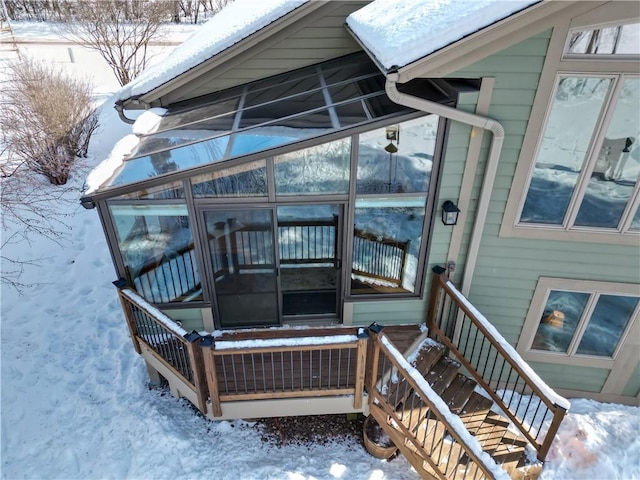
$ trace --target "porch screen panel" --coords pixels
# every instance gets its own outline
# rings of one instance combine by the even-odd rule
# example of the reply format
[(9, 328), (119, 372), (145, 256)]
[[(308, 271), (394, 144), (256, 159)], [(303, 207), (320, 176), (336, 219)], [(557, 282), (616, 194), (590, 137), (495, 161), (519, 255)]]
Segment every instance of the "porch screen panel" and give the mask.
[(127, 272), (129, 282), (139, 294), (152, 303), (167, 303), (201, 301), (203, 297), (191, 230), (186, 205), (179, 204), (144, 205), (136, 204), (126, 205), (113, 203), (110, 208), (118, 238), (118, 244)]

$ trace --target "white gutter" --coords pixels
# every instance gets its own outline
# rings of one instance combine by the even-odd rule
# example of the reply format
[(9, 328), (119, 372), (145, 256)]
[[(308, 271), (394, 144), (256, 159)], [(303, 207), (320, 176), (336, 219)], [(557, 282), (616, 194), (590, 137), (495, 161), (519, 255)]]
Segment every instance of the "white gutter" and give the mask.
[(395, 103), (436, 115), (486, 130), (492, 132), (492, 138), (484, 176), (476, 211), (473, 228), (466, 258), (462, 282), (460, 288), (461, 292), (466, 296), (468, 296), (476, 265), (477, 258), (496, 174), (505, 134), (503, 126), (498, 122), (492, 119), (475, 114), (466, 112), (441, 104), (407, 94), (398, 91), (396, 84), (398, 77), (396, 73), (388, 73), (385, 88), (388, 97)]

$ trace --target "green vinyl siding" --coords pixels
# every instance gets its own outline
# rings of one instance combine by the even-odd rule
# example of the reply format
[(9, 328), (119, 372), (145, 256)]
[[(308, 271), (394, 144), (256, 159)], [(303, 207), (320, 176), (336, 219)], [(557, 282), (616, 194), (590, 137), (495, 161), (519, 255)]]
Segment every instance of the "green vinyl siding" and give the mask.
[[(551, 31), (546, 31), (449, 76), (454, 77), (495, 77), (495, 82), (491, 105), (487, 116), (501, 122), (506, 132), (469, 295), (471, 301), (478, 308), (512, 345), (516, 345), (519, 340), (538, 280), (541, 276), (610, 282), (637, 283), (640, 279), (640, 251), (639, 247), (591, 243), (498, 237), (535, 96)], [(534, 362), (532, 367), (553, 387), (586, 392), (600, 393), (610, 371), (606, 368), (589, 368), (550, 363)], [(446, 237), (442, 224), (437, 225), (433, 243), (438, 245), (429, 258), (429, 263), (444, 265), (447, 260), (455, 260), (459, 267), (453, 276), (454, 281), (459, 282), (461, 278), (485, 167), (487, 148), (483, 148), (473, 186), (459, 256), (455, 259), (446, 259), (447, 249), (441, 245)], [(469, 136), (467, 127), (461, 128), (453, 124), (449, 135), (438, 206), (445, 200), (458, 198), (461, 179), (460, 165), (464, 164)], [(640, 373), (638, 368), (624, 391), (624, 395), (634, 395), (640, 387)], [(489, 144), (490, 134), (485, 134), (484, 147)]]
[(529, 362), (532, 367), (545, 382), (553, 388), (583, 392), (599, 393), (604, 385), (610, 370), (599, 368), (571, 366), (533, 362)]
[(204, 331), (202, 312), (201, 308), (182, 308), (180, 309), (163, 309), (162, 312), (173, 320), (180, 323), (183, 328), (188, 331), (192, 331), (195, 330), (199, 332)]
[(420, 300), (410, 300), (380, 301), (370, 301), (355, 303), (353, 323), (356, 325), (368, 325), (375, 322), (381, 325), (389, 325), (413, 323), (424, 323), (425, 319), (424, 302)]
[(238, 85), (317, 63), (361, 50), (361, 48), (344, 27), (345, 20), (348, 15), (369, 2), (354, 0), (352, 1), (329, 2), (273, 36), (264, 39), (221, 65), (206, 72), (192, 81), (162, 98), (162, 104), (166, 105), (197, 97)]
[(622, 393), (622, 395), (627, 396), (637, 396), (640, 392), (640, 362), (636, 367), (632, 375)]

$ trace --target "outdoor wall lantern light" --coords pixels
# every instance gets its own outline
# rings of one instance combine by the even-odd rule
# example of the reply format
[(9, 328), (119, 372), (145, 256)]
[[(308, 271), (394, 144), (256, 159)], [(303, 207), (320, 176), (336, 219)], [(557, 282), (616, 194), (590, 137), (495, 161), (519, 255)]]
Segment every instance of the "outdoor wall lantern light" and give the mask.
[(443, 203), (442, 208), (442, 221), (444, 225), (452, 226), (457, 224), (458, 216), (460, 210), (456, 204), (448, 200)]

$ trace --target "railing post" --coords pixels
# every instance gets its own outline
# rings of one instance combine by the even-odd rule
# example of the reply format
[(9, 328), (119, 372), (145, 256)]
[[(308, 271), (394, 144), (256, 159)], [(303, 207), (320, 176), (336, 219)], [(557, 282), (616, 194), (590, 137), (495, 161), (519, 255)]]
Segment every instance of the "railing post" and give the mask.
[(129, 331), (132, 342), (135, 350), (138, 354), (142, 354), (140, 346), (137, 340), (137, 336), (138, 332), (136, 324), (133, 317), (133, 311), (127, 299), (125, 299), (121, 292), (128, 286), (127, 281), (123, 279), (119, 279), (111, 283), (118, 289), (118, 294)]
[(427, 325), (429, 333), (429, 337), (436, 340), (435, 329), (438, 327), (437, 322), (437, 316), (443, 312), (440, 312), (438, 307), (441, 288), (441, 277), (446, 271), (446, 269), (440, 266), (435, 266), (432, 270), (433, 272), (428, 309), (427, 312)]
[(365, 376), (367, 365), (367, 351), (369, 335), (365, 329), (360, 329), (357, 336), (358, 340), (357, 351), (357, 358), (354, 391), (354, 409), (360, 409), (362, 406), (362, 401), (364, 388)]
[(544, 461), (557, 432), (566, 413), (565, 409), (555, 404), (555, 410), (553, 419), (550, 426), (546, 433), (544, 441), (540, 447), (537, 457), (540, 461), (544, 462)]
[(187, 345), (189, 358), (191, 365), (194, 387), (195, 385), (197, 396), (197, 407), (205, 416), (207, 412), (207, 406), (206, 402), (207, 398), (207, 386), (206, 375), (203, 362), (202, 348), (201, 345), (202, 337), (195, 331), (192, 332), (184, 336), (188, 343)]
[(378, 335), (384, 327), (379, 325), (374, 322), (368, 328), (370, 338), (368, 344), (366, 378), (366, 386), (369, 396), (370, 401), (371, 401), (377, 380), (377, 375), (379, 355), (379, 345), (377, 339)]
[(214, 417), (218, 417), (222, 416), (221, 402), (220, 402), (218, 385), (217, 380), (217, 374), (215, 364), (215, 359), (213, 353), (214, 343), (212, 337), (205, 337), (201, 342), (207, 381), (209, 397), (212, 405), (212, 410)]

